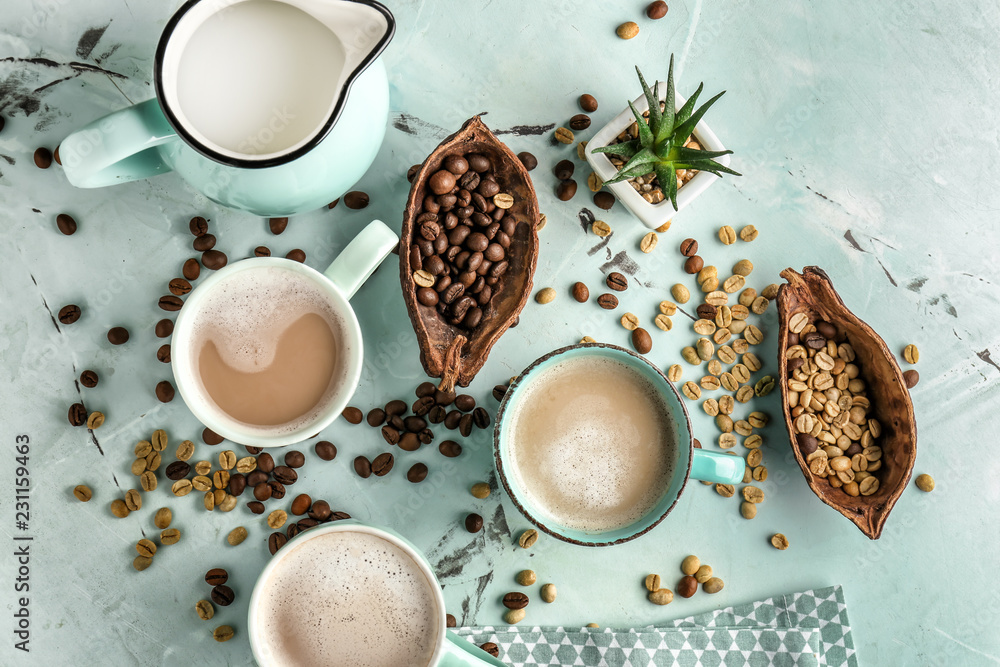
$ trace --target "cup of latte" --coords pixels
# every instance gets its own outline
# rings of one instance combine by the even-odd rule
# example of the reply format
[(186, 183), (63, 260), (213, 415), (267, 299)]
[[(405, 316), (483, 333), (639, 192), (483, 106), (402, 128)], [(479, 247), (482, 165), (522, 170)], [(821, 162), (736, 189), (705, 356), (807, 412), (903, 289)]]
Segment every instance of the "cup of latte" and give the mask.
[(296, 261), (275, 257), (242, 259), (214, 273), (190, 293), (176, 321), (171, 343), (172, 365), (176, 385), (186, 405), (205, 426), (235, 443), (259, 447), (281, 446), (299, 442), (327, 427), (343, 410), (357, 386), (362, 369), (363, 349), (359, 324), (349, 300), (398, 242), (398, 236), (378, 220), (371, 222), (322, 273)]
[(672, 511), (689, 478), (719, 483), (739, 484), (744, 477), (745, 461), (740, 457), (695, 449), (687, 410), (676, 390), (664, 374), (645, 359), (619, 346), (591, 342), (563, 348), (539, 358), (517, 377), (501, 402), (494, 432), (494, 456), (499, 478), (515, 505), (539, 529), (559, 539), (583, 546), (606, 546), (629, 541), (651, 530)]
[(320, 665), (362, 667), (458, 667), (504, 666), (502, 662), (446, 630), (446, 615), (442, 591), (425, 557), (413, 545), (389, 529), (373, 527), (351, 519), (322, 525), (299, 534), (272, 557), (257, 581), (249, 605), (248, 629), (254, 657), (260, 667), (314, 667)]

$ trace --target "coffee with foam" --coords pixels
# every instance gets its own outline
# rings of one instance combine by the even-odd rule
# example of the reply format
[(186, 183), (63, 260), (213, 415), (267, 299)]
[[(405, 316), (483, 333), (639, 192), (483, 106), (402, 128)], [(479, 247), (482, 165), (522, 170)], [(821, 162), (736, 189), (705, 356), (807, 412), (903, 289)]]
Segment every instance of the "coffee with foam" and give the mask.
[(335, 312), (325, 292), (314, 280), (293, 270), (272, 265), (237, 272), (220, 282), (199, 306), (191, 327), (192, 357), (200, 389), (215, 406), (242, 427), (267, 433), (293, 431), (309, 423), (321, 413), (345, 379), (345, 360), (351, 352), (342, 348), (344, 322)]
[(283, 667), (338, 665), (357, 667), (424, 667), (430, 664), (444, 629), (443, 611), (439, 606), (434, 583), (412, 557), (398, 545), (370, 532), (344, 530), (332, 532), (291, 544), (276, 556), (282, 559), (261, 585), (256, 632), (262, 659), (268, 664)]
[(677, 428), (666, 404), (653, 382), (625, 362), (594, 355), (564, 359), (529, 376), (530, 382), (520, 391), (509, 419), (508, 451), (513, 481), (544, 522), (554, 522), (566, 528), (590, 532), (605, 532), (632, 525), (656, 506), (668, 490), (678, 459)]

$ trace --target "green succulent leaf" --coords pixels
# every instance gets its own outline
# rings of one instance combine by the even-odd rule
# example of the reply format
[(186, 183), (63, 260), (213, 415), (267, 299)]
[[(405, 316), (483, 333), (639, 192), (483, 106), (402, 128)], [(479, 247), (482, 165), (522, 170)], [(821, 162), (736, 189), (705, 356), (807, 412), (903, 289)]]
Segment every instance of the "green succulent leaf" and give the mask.
[[(648, 105), (649, 113), (648, 125), (654, 138), (658, 136), (661, 126), (661, 111), (659, 107), (658, 96), (658, 91), (650, 89), (637, 65), (636, 70)], [(643, 121), (640, 116), (640, 125)]]
[(646, 175), (652, 171), (651, 167), (648, 162), (634, 167), (630, 169), (621, 169), (616, 176), (610, 180), (605, 182), (605, 184), (612, 184), (624, 181), (633, 178)]
[(636, 108), (630, 100), (629, 105), (633, 113), (637, 120), (638, 132), (639, 136), (638, 139), (643, 147), (650, 147), (653, 143), (653, 137), (652, 132), (645, 119), (639, 111)]
[(705, 103), (686, 120), (682, 122), (676, 127), (674, 136), (683, 141), (690, 135), (698, 123), (708, 110), (725, 92), (724, 90)]
[(671, 55), (667, 83), (664, 108), (662, 112), (660, 125), (656, 133), (655, 143), (659, 146), (672, 135), (675, 122), (675, 93), (673, 75), (673, 55)]
[[(671, 167), (661, 164), (655, 169), (655, 173), (665, 196), (669, 198), (676, 212), (677, 209), (676, 194), (676, 171)], [(670, 195), (670, 183), (674, 183), (674, 192), (673, 196)]]
[[(653, 165), (661, 162), (661, 158), (654, 153), (650, 148), (643, 148), (632, 157), (621, 169), (628, 170), (641, 165)], [(649, 173), (653, 167), (649, 167), (645, 173)]]
[(590, 152), (599, 153), (611, 154), (630, 158), (642, 148), (638, 139), (634, 139), (626, 142), (595, 148)]
[(700, 149), (689, 148), (684, 146), (678, 146), (672, 151), (672, 155), (676, 155), (676, 159), (685, 161), (708, 160), (734, 153), (730, 150), (716, 151), (708, 151)]
[(704, 84), (700, 83), (694, 94), (687, 100), (681, 109), (677, 112), (675, 120), (675, 127), (683, 123), (688, 120), (693, 110), (699, 96), (703, 89)]

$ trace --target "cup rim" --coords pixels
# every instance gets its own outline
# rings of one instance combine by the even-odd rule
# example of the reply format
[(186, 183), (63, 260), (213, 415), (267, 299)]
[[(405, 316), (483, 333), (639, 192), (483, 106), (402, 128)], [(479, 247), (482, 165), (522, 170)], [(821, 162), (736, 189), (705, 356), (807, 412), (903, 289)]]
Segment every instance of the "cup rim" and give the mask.
[[(581, 546), (595, 547), (612, 546), (629, 542), (647, 533), (660, 524), (673, 510), (687, 486), (692, 468), (694, 440), (690, 416), (676, 389), (663, 372), (645, 357), (623, 347), (607, 343), (595, 342), (591, 343), (579, 343), (554, 350), (538, 358), (517, 375), (505, 394), (499, 406), (495, 422), (493, 435), (494, 463), (500, 480), (509, 498), (524, 517), (545, 533), (565, 542)], [(624, 354), (644, 364), (652, 369), (673, 396), (683, 415), (688, 434), (688, 452), (687, 463), (681, 484), (672, 502), (654, 521), (644, 528), (627, 536), (612, 540), (581, 540), (562, 534), (559, 529), (551, 527), (531, 513), (515, 494), (505, 471), (501, 455), (501, 435), (505, 414), (516, 390), (530, 373), (542, 364), (554, 358), (579, 349), (610, 350), (617, 354)], [(638, 524), (653, 510), (629, 525)]]
[(290, 540), (270, 558), (255, 582), (248, 607), (247, 626), (253, 656), (258, 665), (262, 665), (260, 649), (263, 640), (260, 633), (255, 631), (259, 621), (258, 609), (264, 594), (265, 582), (293, 548), (309, 540), (318, 538), (333, 532), (358, 532), (367, 533), (385, 540), (400, 548), (414, 561), (425, 576), (433, 592), (439, 623), (439, 633), (429, 665), (437, 665), (443, 656), (445, 643), (447, 639), (446, 609), (442, 588), (428, 562), (421, 552), (404, 538), (387, 529), (367, 524), (353, 518), (332, 522), (317, 526), (300, 533)]
[[(381, 55), (395, 34), (396, 24), (394, 16), (388, 8), (377, 0), (342, 0), (367, 6), (381, 14), (386, 21), (386, 29), (371, 51), (345, 79), (338, 96), (323, 123), (308, 140), (298, 147), (261, 158), (241, 157), (227, 154), (206, 145), (191, 132), (181, 120), (181, 114), (177, 113), (169, 103), (163, 78), (163, 69), (166, 61), (167, 49), (171, 37), (185, 15), (204, 0), (186, 0), (168, 20), (160, 37), (154, 54), (153, 67), (153, 85), (156, 98), (165, 117), (178, 136), (194, 150), (201, 155), (222, 164), (239, 168), (266, 168), (288, 163), (308, 153), (327, 137), (341, 116), (351, 89), (358, 77)], [(236, 0), (227, 6), (244, 0)]]
[[(176, 387), (185, 405), (202, 424), (223, 437), (238, 444), (260, 447), (281, 447), (301, 442), (326, 428), (339, 416), (350, 400), (360, 380), (363, 367), (363, 337), (357, 317), (349, 301), (331, 280), (315, 269), (297, 261), (276, 257), (250, 257), (232, 263), (217, 271), (194, 289), (188, 296), (177, 317), (171, 339), (172, 370)], [(287, 269), (308, 277), (326, 292), (343, 322), (344, 330), (350, 338), (348, 342), (353, 352), (348, 358), (343, 380), (343, 391), (331, 401), (316, 419), (286, 433), (274, 434), (257, 434), (231, 428), (228, 424), (216, 418), (215, 410), (208, 406), (206, 398), (196, 384), (193, 372), (187, 372), (192, 362), (186, 339), (188, 322), (208, 293), (219, 283), (240, 271), (253, 270), (269, 266)]]

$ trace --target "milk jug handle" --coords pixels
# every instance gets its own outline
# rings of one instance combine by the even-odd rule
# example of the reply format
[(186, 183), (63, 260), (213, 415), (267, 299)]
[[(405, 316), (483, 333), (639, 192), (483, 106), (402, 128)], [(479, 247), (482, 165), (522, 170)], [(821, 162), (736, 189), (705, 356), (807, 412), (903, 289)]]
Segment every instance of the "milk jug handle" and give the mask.
[(142, 179), (170, 171), (170, 167), (163, 161), (156, 147), (178, 138), (162, 112), (158, 101), (154, 99), (114, 112), (95, 121), (65, 138), (59, 145), (59, 154), (65, 174), (72, 185), (82, 188), (97, 188)]
[(446, 635), (442, 657), (439, 663), (439, 667), (481, 667), (486, 665), (496, 667), (509, 667), (504, 663), (490, 655), (470, 642), (448, 631)]
[(324, 275), (333, 282), (346, 299), (350, 299), (398, 244), (399, 240), (397, 236), (389, 227), (379, 220), (375, 220), (370, 223), (347, 245), (325, 271)]

